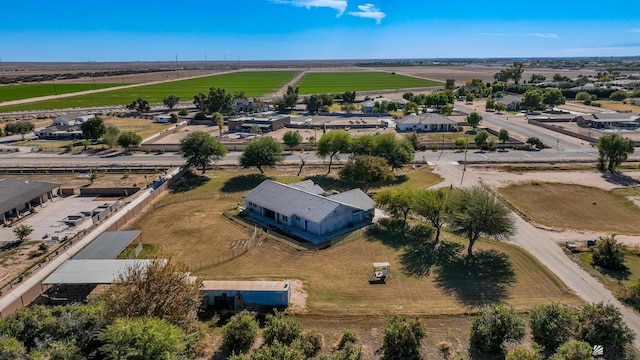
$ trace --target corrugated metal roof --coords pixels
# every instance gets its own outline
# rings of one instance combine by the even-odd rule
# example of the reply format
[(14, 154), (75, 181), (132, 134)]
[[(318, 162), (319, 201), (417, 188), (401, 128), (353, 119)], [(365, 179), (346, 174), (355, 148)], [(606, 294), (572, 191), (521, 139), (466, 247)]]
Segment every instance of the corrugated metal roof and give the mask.
[(421, 124), (426, 125), (449, 124), (454, 125), (458, 123), (442, 115), (435, 113), (425, 113), (420, 115), (414, 115), (416, 114), (409, 115), (397, 120), (397, 124), (402, 125), (406, 125)]
[(85, 259), (113, 259), (136, 238), (140, 235), (141, 231), (137, 230), (131, 230), (127, 231), (118, 231), (104, 232), (75, 256), (73, 258), (74, 260)]
[(289, 289), (289, 283), (284, 281), (265, 281), (262, 280), (258, 281), (203, 281), (201, 288), (202, 290), (235, 291), (285, 291)]
[(0, 213), (6, 212), (18, 207), (22, 208), (25, 203), (60, 186), (59, 184), (41, 182), (18, 180), (0, 179)]
[(120, 274), (124, 273), (129, 267), (136, 266), (146, 266), (154, 260), (117, 260), (95, 259), (83, 259), (81, 260), (68, 260), (64, 263), (43, 281), (42, 283), (46, 285), (63, 284), (110, 284), (115, 282)]

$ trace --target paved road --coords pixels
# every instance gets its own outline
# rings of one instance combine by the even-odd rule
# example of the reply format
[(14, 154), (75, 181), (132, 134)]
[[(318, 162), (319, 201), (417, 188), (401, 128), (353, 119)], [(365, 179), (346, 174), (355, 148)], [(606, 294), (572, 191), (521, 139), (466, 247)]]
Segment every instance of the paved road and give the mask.
[[(513, 213), (517, 229), (516, 235), (510, 241), (527, 250), (554, 273), (570, 288), (579, 296), (587, 302), (602, 302), (612, 304), (619, 308), (627, 324), (638, 336), (634, 342), (634, 346), (640, 350), (640, 315), (622, 304), (597, 280), (591, 276), (565, 255), (560, 245), (562, 241), (556, 233), (537, 228), (517, 214)], [(462, 179), (464, 167), (457, 164), (448, 157), (444, 157), (439, 161), (435, 163), (435, 171), (445, 178), (445, 182), (435, 186), (460, 185), (460, 179)], [(483, 181), (472, 171), (464, 173), (463, 187), (479, 183)]]

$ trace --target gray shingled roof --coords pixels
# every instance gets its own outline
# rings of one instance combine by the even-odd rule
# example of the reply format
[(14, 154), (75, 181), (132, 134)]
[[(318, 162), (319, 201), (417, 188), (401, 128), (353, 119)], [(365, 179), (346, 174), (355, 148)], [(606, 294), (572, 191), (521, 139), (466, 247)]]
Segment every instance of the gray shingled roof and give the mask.
[(309, 192), (319, 195), (324, 194), (325, 190), (311, 180), (306, 180), (299, 182), (290, 184), (288, 185)]
[(11, 210), (17, 207), (22, 207), (27, 202), (60, 186), (59, 184), (40, 182), (20, 180), (0, 179), (0, 214)]
[(397, 121), (397, 124), (404, 125), (416, 125), (421, 124), (426, 125), (449, 124), (454, 125), (458, 123), (440, 114), (436, 113), (425, 113), (418, 115), (413, 114), (411, 115), (405, 116)]
[(366, 204), (366, 201), (357, 192), (368, 198), (369, 197), (360, 190), (356, 189), (346, 192), (341, 199), (334, 198), (335, 195), (328, 197), (321, 196), (290, 185), (283, 184), (270, 180), (265, 180), (245, 196), (246, 201), (250, 201), (283, 215), (288, 216), (296, 215), (313, 222), (319, 223), (340, 206), (344, 205), (359, 209), (362, 204)]
[(359, 209), (364, 210), (369, 210), (375, 207), (375, 202), (367, 195), (363, 191), (359, 189), (354, 189), (341, 193), (332, 195), (327, 197), (328, 198)]

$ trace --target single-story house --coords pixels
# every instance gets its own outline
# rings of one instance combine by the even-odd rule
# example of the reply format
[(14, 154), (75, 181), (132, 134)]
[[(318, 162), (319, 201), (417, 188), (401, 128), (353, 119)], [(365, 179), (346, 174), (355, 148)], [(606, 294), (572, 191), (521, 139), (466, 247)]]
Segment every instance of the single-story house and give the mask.
[(355, 189), (340, 193), (326, 191), (312, 181), (308, 180), (292, 184), (284, 184), (269, 180), (265, 180), (244, 196), (246, 206), (244, 211), (247, 215), (277, 226), (286, 232), (290, 232), (312, 242), (320, 242), (315, 239), (350, 228), (356, 228), (360, 225), (370, 223), (374, 216), (375, 203), (371, 198), (359, 189)]
[(403, 109), (409, 101), (405, 99), (392, 99), (381, 97), (372, 99), (364, 101), (360, 104), (364, 113), (371, 113), (376, 103), (381, 103), (385, 102), (390, 103), (395, 103), (399, 109)]
[(77, 139), (82, 137), (83, 133), (79, 125), (52, 125), (48, 127), (41, 130), (35, 131), (36, 136), (40, 139)]
[(60, 116), (56, 118), (52, 121), (52, 125), (57, 126), (69, 126), (80, 125), (85, 122), (95, 117), (95, 116), (96, 115), (93, 114), (89, 115), (79, 116), (72, 120), (68, 119), (64, 117)]
[(40, 206), (44, 203), (58, 196), (59, 196), (59, 184), (32, 181), (0, 179), (0, 211), (2, 223), (7, 224), (10, 220), (19, 218), (27, 212), (31, 212), (33, 207)]
[(457, 131), (458, 124), (454, 121), (438, 113), (424, 113), (419, 115), (411, 114), (403, 117), (396, 121), (396, 129), (401, 132), (409, 131), (422, 132), (453, 132)]
[(88, 114), (90, 115), (78, 116), (75, 120), (76, 124), (81, 124), (91, 119), (95, 118), (95, 114)]
[(496, 99), (496, 103), (505, 105), (507, 109), (508, 110), (513, 111), (520, 110), (520, 104), (522, 100), (522, 96), (520, 95), (505, 95), (504, 97)]
[(235, 114), (251, 113), (255, 111), (256, 105), (253, 99), (243, 98), (234, 98), (232, 104), (234, 111)]
[(636, 129), (640, 127), (640, 114), (631, 113), (604, 112), (597, 114), (581, 115), (576, 118), (576, 123), (582, 127), (588, 127), (600, 129)]
[(264, 117), (257, 116), (251, 117), (246, 117), (230, 118), (227, 122), (230, 132), (237, 131), (247, 131), (256, 126), (260, 128), (262, 132), (274, 131), (283, 128), (290, 123), (291, 116), (286, 115), (272, 115), (274, 116)]

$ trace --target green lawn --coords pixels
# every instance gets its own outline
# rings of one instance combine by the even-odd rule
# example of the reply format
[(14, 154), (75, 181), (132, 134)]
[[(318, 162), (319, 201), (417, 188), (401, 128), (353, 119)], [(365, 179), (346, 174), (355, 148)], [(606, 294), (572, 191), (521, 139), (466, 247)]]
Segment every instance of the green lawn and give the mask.
[(128, 104), (139, 97), (153, 103), (161, 103), (163, 98), (170, 95), (176, 95), (183, 101), (193, 101), (193, 96), (200, 92), (207, 94), (211, 87), (223, 88), (228, 92), (232, 93), (242, 91), (249, 97), (262, 96), (270, 93), (280, 88), (296, 75), (296, 71), (259, 71), (251, 72), (247, 71), (183, 80), (116, 90), (93, 94), (83, 95), (61, 99), (11, 106), (0, 107), (0, 112), (6, 112), (43, 109), (61, 109), (75, 107), (84, 107)]
[(332, 93), (336, 92), (378, 90), (408, 88), (416, 88), (443, 85), (438, 82), (382, 72), (322, 72), (320, 73), (308, 73), (299, 81), (298, 86), (301, 94)]
[(108, 88), (122, 85), (120, 84), (52, 84), (36, 84), (10, 85), (0, 86), (0, 102), (24, 99), (52, 95), (64, 94), (91, 90)]

